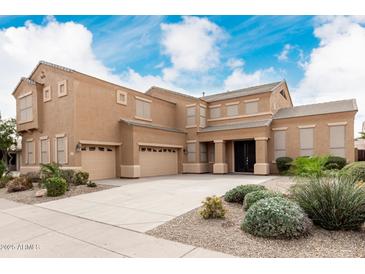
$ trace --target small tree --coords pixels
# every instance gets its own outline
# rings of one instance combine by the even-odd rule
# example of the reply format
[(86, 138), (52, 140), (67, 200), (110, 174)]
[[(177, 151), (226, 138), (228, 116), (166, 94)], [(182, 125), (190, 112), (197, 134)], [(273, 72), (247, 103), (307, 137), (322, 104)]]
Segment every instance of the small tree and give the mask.
[(3, 163), (7, 163), (7, 157), (8, 153), (11, 149), (11, 148), (17, 144), (17, 139), (18, 135), (16, 129), (16, 121), (14, 118), (6, 119), (2, 119), (0, 114), (0, 150), (2, 153), (2, 159), (0, 159), (1, 160), (5, 162)]
[(364, 132), (359, 132), (360, 136), (359, 139), (365, 139), (365, 132), (363, 131)]

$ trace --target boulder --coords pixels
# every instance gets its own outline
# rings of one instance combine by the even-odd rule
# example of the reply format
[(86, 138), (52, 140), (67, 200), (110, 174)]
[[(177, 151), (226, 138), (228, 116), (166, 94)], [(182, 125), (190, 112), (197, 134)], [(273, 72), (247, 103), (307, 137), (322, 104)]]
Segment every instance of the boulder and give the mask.
[(46, 196), (47, 192), (47, 189), (41, 189), (39, 190), (35, 193), (35, 197), (41, 197)]

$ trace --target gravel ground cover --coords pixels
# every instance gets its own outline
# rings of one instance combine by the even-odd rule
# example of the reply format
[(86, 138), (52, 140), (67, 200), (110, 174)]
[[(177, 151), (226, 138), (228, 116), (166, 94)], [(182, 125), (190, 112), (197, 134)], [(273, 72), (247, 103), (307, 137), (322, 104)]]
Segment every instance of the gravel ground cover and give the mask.
[(88, 187), (85, 185), (74, 186), (70, 186), (70, 190), (65, 193), (64, 195), (56, 197), (46, 197), (48, 196), (40, 197), (35, 197), (35, 193), (40, 190), (37, 184), (34, 184), (34, 188), (31, 190), (23, 191), (19, 192), (7, 193), (7, 189), (5, 188), (0, 189), (0, 198), (11, 200), (17, 202), (28, 204), (32, 204), (41, 203), (61, 199), (78, 195), (83, 194), (99, 191), (107, 189), (114, 187), (115, 186), (101, 185), (97, 185), (97, 187)]
[[(146, 233), (150, 235), (170, 240), (188, 244), (242, 257), (267, 258), (289, 258), (293, 257), (300, 258), (328, 257), (332, 258), (345, 257), (356, 257), (365, 258), (365, 231), (364, 227), (361, 231), (328, 231), (315, 226), (310, 235), (306, 237), (292, 240), (279, 240), (256, 237), (244, 232), (240, 229), (240, 225), (245, 215), (245, 212), (240, 204), (223, 203), (227, 211), (225, 219), (207, 220), (202, 219), (198, 213), (199, 208), (195, 209), (168, 222)], [(288, 188), (293, 184), (287, 176), (263, 183), (270, 189), (278, 191), (287, 192)]]

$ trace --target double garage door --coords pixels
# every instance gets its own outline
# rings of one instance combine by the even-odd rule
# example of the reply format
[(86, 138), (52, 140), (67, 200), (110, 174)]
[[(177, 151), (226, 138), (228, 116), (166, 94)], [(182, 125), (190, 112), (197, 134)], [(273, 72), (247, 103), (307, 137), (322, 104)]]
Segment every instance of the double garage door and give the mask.
[(175, 148), (153, 147), (149, 147), (141, 146), (139, 149), (139, 158), (141, 170), (141, 177), (152, 176), (169, 175), (173, 175), (178, 174), (178, 150)]
[(89, 176), (91, 180), (114, 178), (116, 177), (116, 154), (115, 147), (109, 146), (95, 146), (89, 145), (83, 147), (81, 151), (81, 158), (82, 166), (83, 170), (89, 172)]

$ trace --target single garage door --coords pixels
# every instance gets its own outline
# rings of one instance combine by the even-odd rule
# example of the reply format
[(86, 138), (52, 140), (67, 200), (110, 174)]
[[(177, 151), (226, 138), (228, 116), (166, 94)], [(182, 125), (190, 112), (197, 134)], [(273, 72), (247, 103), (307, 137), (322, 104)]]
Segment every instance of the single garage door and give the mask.
[(82, 167), (85, 171), (89, 172), (90, 178), (91, 180), (112, 178), (116, 178), (116, 153), (114, 147), (102, 146), (93, 146), (89, 145), (91, 146), (86, 146), (82, 147), (81, 156)]
[(139, 156), (141, 171), (141, 177), (150, 176), (171, 175), (178, 174), (178, 153), (177, 149), (172, 148), (154, 147), (140, 147), (139, 152)]

